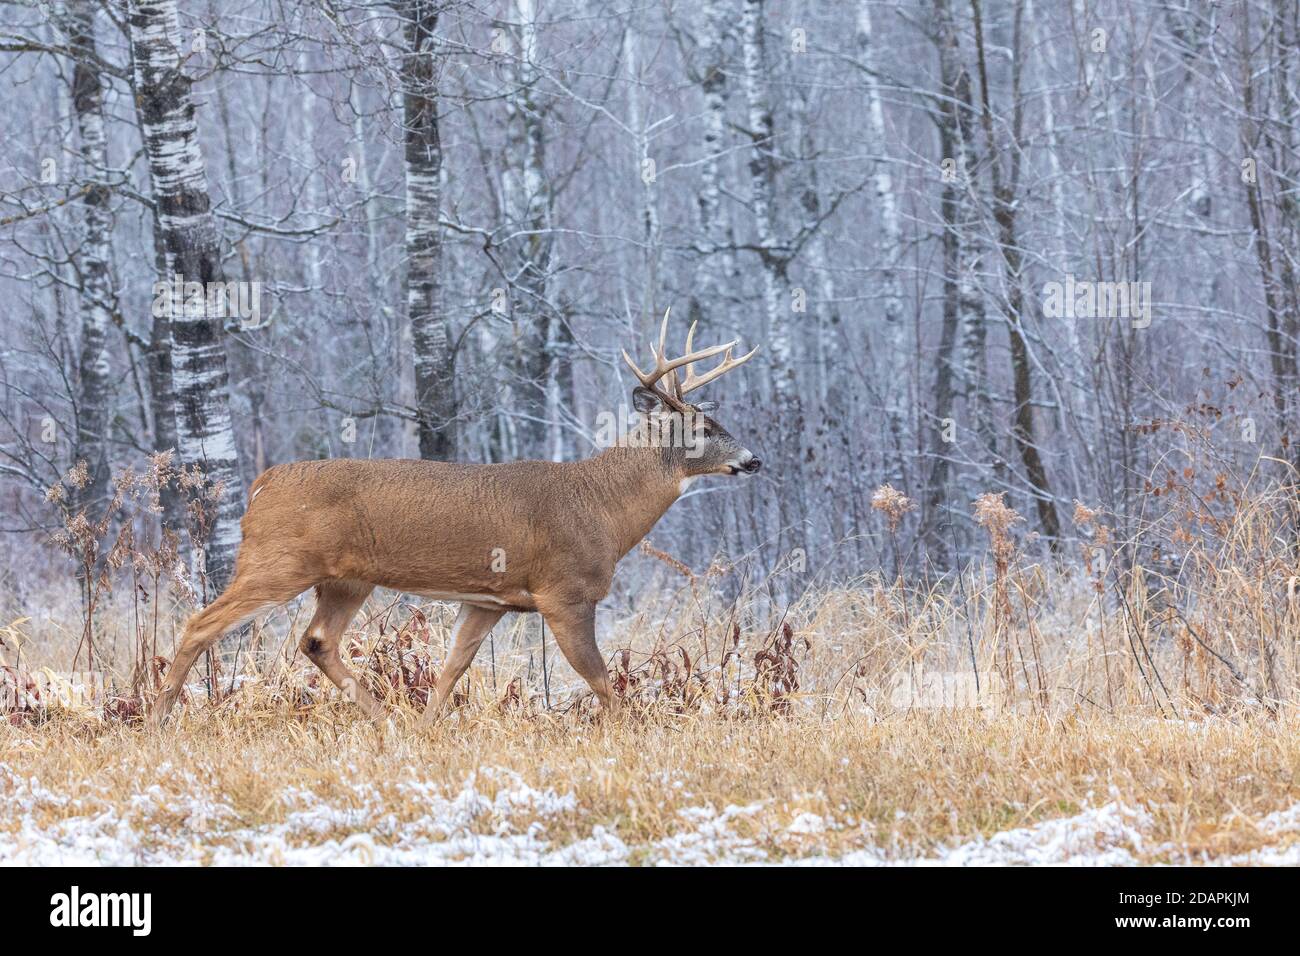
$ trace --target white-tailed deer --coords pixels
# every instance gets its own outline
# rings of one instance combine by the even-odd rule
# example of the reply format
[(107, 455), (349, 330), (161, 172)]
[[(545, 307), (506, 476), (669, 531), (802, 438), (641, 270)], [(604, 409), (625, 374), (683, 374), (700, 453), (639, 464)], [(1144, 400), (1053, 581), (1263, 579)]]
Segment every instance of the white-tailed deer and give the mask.
[[(161, 723), (175, 703), (191, 666), (220, 636), (270, 606), (284, 603), (314, 586), (318, 605), (299, 645), (306, 655), (370, 716), (381, 709), (340, 658), (339, 645), (346, 626), (376, 585), (460, 604), (451, 650), (423, 718), (426, 724), (439, 714), (491, 628), (508, 611), (541, 612), (568, 662), (589, 684), (606, 710), (614, 705), (606, 665), (595, 640), (595, 607), (608, 591), (617, 562), (644, 537), (695, 477), (758, 472), (760, 461), (706, 414), (711, 406), (687, 402), (687, 395), (751, 358), (755, 351), (733, 359), (734, 343), (693, 350), (693, 325), (682, 357), (668, 360), (665, 351), (668, 318), (665, 314), (652, 371), (643, 373), (624, 351), (623, 357), (641, 382), (632, 395), (645, 430), (586, 460), (568, 463), (537, 461), (477, 465), (418, 460), (331, 459), (279, 465), (266, 470), (251, 487), (233, 581), (217, 600), (191, 617), (150, 717), (153, 726)], [(695, 363), (722, 354), (720, 363), (699, 375)]]

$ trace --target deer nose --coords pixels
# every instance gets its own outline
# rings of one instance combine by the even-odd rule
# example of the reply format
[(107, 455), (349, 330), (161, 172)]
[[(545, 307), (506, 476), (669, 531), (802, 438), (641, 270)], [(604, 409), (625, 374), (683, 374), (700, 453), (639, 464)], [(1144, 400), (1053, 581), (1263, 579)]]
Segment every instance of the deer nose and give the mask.
[(745, 472), (751, 474), (757, 473), (760, 469), (762, 465), (761, 459), (756, 456), (752, 456), (744, 463), (742, 467)]

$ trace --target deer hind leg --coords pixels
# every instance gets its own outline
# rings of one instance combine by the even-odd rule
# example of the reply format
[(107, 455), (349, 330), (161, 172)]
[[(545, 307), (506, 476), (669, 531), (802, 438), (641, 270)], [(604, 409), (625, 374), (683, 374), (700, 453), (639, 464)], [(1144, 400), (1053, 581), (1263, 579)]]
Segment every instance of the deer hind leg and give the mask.
[(355, 675), (344, 663), (339, 652), (339, 645), (347, 626), (373, 589), (373, 585), (356, 581), (328, 581), (317, 586), (317, 604), (315, 612), (299, 644), (305, 655), (369, 717), (376, 717), (381, 711), (381, 707), (361, 685)]
[(488, 609), (462, 604), (452, 630), (453, 647), (420, 722), (421, 728), (428, 728), (442, 712), (455, 685), (472, 661), (478, 649), (493, 627), (504, 614), (504, 610)]
[(235, 579), (215, 601), (192, 616), (187, 623), (180, 645), (169, 668), (165, 682), (150, 711), (149, 724), (159, 728), (173, 707), (183, 687), (188, 673), (196, 660), (224, 634), (247, 621), (264, 608), (287, 602), (311, 585), (308, 581), (269, 585), (255, 580), (248, 572), (242, 575), (237, 572)]
[(605, 659), (601, 653), (595, 639), (595, 604), (577, 603), (542, 607), (545, 620), (554, 634), (557, 643), (569, 664), (589, 685), (598, 697), (605, 712), (612, 712), (616, 706)]

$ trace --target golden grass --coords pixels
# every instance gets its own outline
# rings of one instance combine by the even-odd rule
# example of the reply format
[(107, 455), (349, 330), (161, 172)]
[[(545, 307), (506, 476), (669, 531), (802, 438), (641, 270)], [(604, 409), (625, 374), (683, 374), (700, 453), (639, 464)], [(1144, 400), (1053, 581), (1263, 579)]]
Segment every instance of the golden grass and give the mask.
[[(1150, 862), (1220, 860), (1264, 850), (1286, 855), (1300, 827), (1259, 826), (1259, 821), (1300, 801), (1300, 716), (1287, 700), (1263, 707), (1253, 695), (1263, 663), (1219, 634), (1243, 680), (1194, 642), (1178, 642), (1148, 626), (1150, 657), (1128, 643), (1120, 614), (1143, 615), (1150, 600), (1103, 620), (1084, 582), (1028, 567), (1012, 583), (1033, 609), (1033, 628), (1022, 615), (1009, 635), (993, 630), (992, 586), (906, 590), (872, 582), (806, 595), (765, 626), (755, 598), (728, 606), (692, 583), (603, 626), (604, 646), (627, 647), (629, 711), (617, 720), (593, 719), (587, 694), (550, 644), (544, 683), (536, 617), (518, 618), (496, 636), (492, 661), (485, 647), (463, 687), (461, 707), (426, 736), (414, 729), (424, 686), (404, 686), (402, 676), (435, 670), (447, 647), (450, 608), (374, 602), (350, 630), (354, 666), (387, 695), (393, 718), (388, 725), (368, 725), (293, 647), (311, 603), (275, 614), (245, 650), (237, 692), (210, 698), (197, 673), (179, 721), (161, 735), (148, 734), (133, 720), (100, 720), (83, 709), (53, 707), (0, 729), (0, 794), (28, 808), (0, 822), (11, 841), (107, 812), (139, 834), (134, 851), (221, 862), (223, 849), (246, 853), (265, 833), (279, 834), (288, 847), (310, 847), (363, 832), (381, 849), (417, 839), (449, 841), (448, 860), (474, 853), (464, 841), (537, 831), (555, 849), (616, 833), (625, 862), (837, 858), (859, 851), (881, 860), (943, 854), (947, 847), (1113, 804), (1146, 814), (1139, 839), (1098, 834), (1097, 851), (1119, 845), (1132, 861)], [(486, 800), (507, 792), (506, 805), (447, 827), (428, 818), (431, 793), (450, 800), (469, 786)], [(761, 662), (765, 653), (792, 669), (797, 689), (787, 690)], [(549, 794), (550, 811), (507, 795), (519, 786)], [(974, 639), (982, 685), (975, 699), (968, 641)], [(926, 675), (947, 677), (946, 691), (925, 692)], [(44, 797), (21, 796), (18, 781), (32, 779)], [(1140, 675), (1139, 665), (1162, 674), (1163, 691)], [(325, 822), (302, 829), (301, 820), (323, 808)], [(1274, 681), (1286, 669), (1273, 654)]]
[[(290, 822), (303, 790), (333, 810), (333, 824), (289, 837), (304, 846), (367, 828), (381, 845), (422, 824), (430, 791), (455, 796), (472, 778), (488, 799), (508, 780), (576, 799), (544, 820), (547, 840), (562, 847), (606, 827), (631, 848), (630, 861), (653, 858), (654, 847), (692, 830), (686, 821), (700, 808), (749, 807), (707, 853), (734, 859), (738, 850), (775, 859), (866, 850), (905, 857), (1114, 802), (1150, 813), (1143, 846), (1129, 846), (1136, 860), (1178, 862), (1288, 846), (1300, 833), (1260, 830), (1256, 821), (1295, 802), (1300, 776), (1300, 720), (1296, 716), (1189, 723), (1143, 717), (946, 714), (932, 715), (759, 718), (733, 721), (668, 715), (595, 722), (572, 715), (520, 717), (472, 707), (423, 736), (402, 719), (379, 728), (363, 722), (343, 703), (328, 703), (305, 712), (190, 710), (172, 730), (157, 736), (127, 725), (58, 718), (43, 726), (0, 728), (0, 747), (15, 793), (0, 795), (17, 800), (16, 779), (36, 778), (44, 790), (71, 801), (39, 800), (29, 814), (0, 818), (0, 832), (18, 842), (20, 828), (53, 828), (64, 819), (112, 810), (144, 834), (144, 849), (199, 842), (199, 858)], [(485, 816), (468, 830), (486, 834), (527, 831), (536, 808), (524, 804), (517, 813)], [(803, 813), (822, 821), (809, 833), (790, 830)]]
[[(367, 724), (295, 649), (311, 598), (261, 620), (211, 682), (197, 667), (178, 721), (160, 736), (144, 732), (137, 719), (169, 657), (186, 608), (152, 577), (142, 606), (138, 562), (121, 564), (133, 586), (102, 590), (90, 628), (73, 590), (41, 602), (46, 612), (0, 629), (0, 664), (84, 669), (88, 633), (116, 691), (107, 716), (43, 700), (0, 721), (0, 798), (21, 809), (0, 821), (11, 845), (41, 844), (42, 860), (66, 845), (110, 858), (276, 861), (312, 847), (359, 847), (364, 861), (397, 849), (422, 859), (509, 861), (554, 861), (683, 862), (847, 858), (861, 862), (941, 857), (988, 862), (1058, 862), (1094, 854), (1101, 862), (1300, 861), (1300, 609), (1290, 537), (1290, 496), (1261, 501), (1196, 488), (1185, 475), (1161, 489), (1170, 507), (1139, 542), (1116, 545), (1101, 513), (1080, 506), (1074, 518), (1085, 539), (1078, 561), (1028, 562), (1014, 539), (1018, 518), (995, 496), (981, 497), (976, 516), (990, 536), (990, 562), (935, 580), (875, 575), (834, 587), (771, 580), (724, 601), (720, 566), (698, 575), (651, 547), (661, 573), (639, 596), (601, 614), (597, 629), (627, 707), (617, 719), (594, 720), (590, 696), (550, 643), (543, 654), (536, 617), (507, 618), (463, 682), (456, 712), (426, 735), (413, 722), (447, 650), (453, 608), (378, 596), (359, 614), (346, 639), (353, 666), (390, 707), (389, 723)], [(887, 495), (880, 503), (893, 528), (908, 509)]]

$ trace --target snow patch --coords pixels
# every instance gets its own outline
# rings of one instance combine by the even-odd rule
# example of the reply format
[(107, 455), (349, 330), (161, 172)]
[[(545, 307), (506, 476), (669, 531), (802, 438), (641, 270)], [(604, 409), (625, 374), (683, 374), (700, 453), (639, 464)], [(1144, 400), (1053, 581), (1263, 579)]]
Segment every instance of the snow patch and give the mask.
[(1003, 831), (986, 839), (980, 838), (945, 848), (933, 856), (891, 857), (876, 849), (853, 851), (839, 858), (815, 857), (786, 861), (794, 865), (917, 866), (1035, 866), (1054, 865), (1077, 866), (1136, 866), (1145, 841), (1143, 831), (1150, 828), (1153, 819), (1145, 809), (1128, 807), (1117, 800), (1096, 808), (1089, 808), (1073, 816), (1045, 821), (1034, 826)]
[[(157, 865), (298, 866), (507, 865), (515, 866), (699, 865), (785, 864), (815, 866), (999, 866), (1010, 865), (1125, 866), (1138, 864), (1144, 853), (1177, 853), (1177, 847), (1151, 845), (1152, 814), (1112, 796), (1109, 802), (1072, 815), (961, 842), (924, 855), (872, 846), (833, 857), (820, 838), (853, 823), (806, 810), (787, 818), (771, 800), (741, 805), (688, 807), (677, 811), (677, 832), (646, 844), (629, 845), (615, 829), (597, 824), (580, 838), (582, 812), (574, 793), (530, 785), (512, 771), (484, 767), (451, 789), (408, 773), (385, 790), (365, 781), (325, 797), (302, 787), (283, 791), (280, 822), (254, 826), (192, 775), (158, 767), (160, 773), (173, 775), (113, 803), (95, 790), (72, 798), (0, 765), (0, 797), (14, 826), (0, 833), (0, 865), (38, 866)], [(1300, 808), (1299, 804), (1261, 817), (1258, 830), (1283, 842), (1244, 854), (1202, 862), (1235, 865), (1300, 865)], [(420, 808), (416, 817), (394, 811), (402, 806)], [(873, 828), (865, 823), (861, 833), (869, 839)]]

